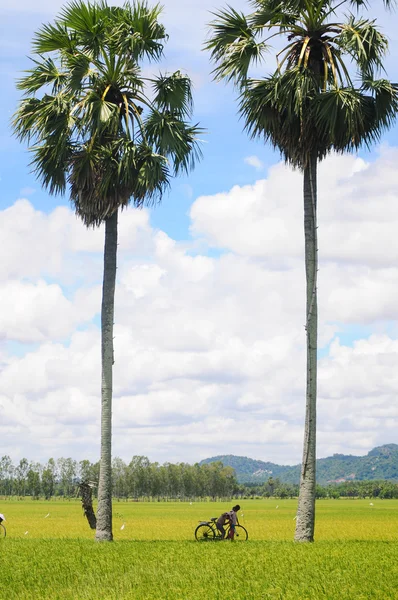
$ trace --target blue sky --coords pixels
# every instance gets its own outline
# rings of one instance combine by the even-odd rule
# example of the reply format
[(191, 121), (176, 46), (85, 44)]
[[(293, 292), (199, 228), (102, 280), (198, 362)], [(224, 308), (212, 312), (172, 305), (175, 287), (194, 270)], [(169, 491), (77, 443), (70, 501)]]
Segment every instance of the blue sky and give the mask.
[[(304, 412), (302, 368), (304, 361), (301, 177), (279, 164), (279, 155), (261, 142), (248, 139), (237, 116), (236, 92), (229, 86), (212, 82), (209, 58), (201, 49), (211, 9), (220, 8), (214, 1), (187, 0), (182, 11), (177, 0), (165, 0), (164, 20), (170, 36), (161, 70), (183, 69), (194, 79), (195, 118), (205, 129), (202, 160), (190, 175), (176, 179), (161, 205), (138, 214), (134, 210), (122, 215), (116, 317), (120, 347), (120, 387), (115, 389), (115, 449), (124, 459), (143, 450), (154, 460), (198, 460), (211, 454), (232, 453), (281, 462), (299, 463)], [(3, 0), (0, 30), (0, 69), (3, 87), (0, 123), (0, 197), (4, 235), (3, 311), (0, 388), (4, 451), (14, 457), (41, 458), (65, 455), (77, 438), (64, 405), (85, 406), (81, 419), (87, 433), (76, 446), (92, 460), (97, 456), (98, 420), (98, 357), (95, 353), (98, 343), (102, 232), (86, 232), (74, 219), (67, 197), (49, 197), (30, 171), (28, 150), (11, 136), (10, 119), (20, 98), (14, 83), (23, 70), (29, 67), (30, 39), (43, 22), (51, 21), (62, 3), (40, 0), (11, 6)], [(388, 408), (396, 401), (395, 381), (383, 371), (397, 359), (395, 297), (398, 286), (395, 257), (395, 199), (398, 194), (394, 173), (398, 130), (396, 126), (383, 136), (382, 144), (355, 157), (330, 158), (320, 170), (320, 406), (319, 454), (325, 456), (333, 452), (361, 453), (380, 443), (397, 442), (397, 413)], [(379, 1), (371, 8), (391, 42), (386, 64), (389, 78), (398, 81), (398, 14), (385, 12)], [(340, 436), (338, 407), (351, 402), (352, 436)], [(86, 368), (69, 379), (60, 367), (80, 362)], [(182, 414), (183, 424), (171, 429), (175, 410)], [(202, 445), (191, 433), (198, 425), (204, 433)], [(30, 391), (26, 382), (37, 374), (37, 391)], [(232, 6), (248, 11), (248, 4), (239, 0)], [(156, 362), (154, 379), (149, 378), (151, 360)], [(272, 52), (263, 72), (274, 67)], [(367, 358), (361, 372), (361, 356)], [(192, 393), (198, 408), (193, 410)]]

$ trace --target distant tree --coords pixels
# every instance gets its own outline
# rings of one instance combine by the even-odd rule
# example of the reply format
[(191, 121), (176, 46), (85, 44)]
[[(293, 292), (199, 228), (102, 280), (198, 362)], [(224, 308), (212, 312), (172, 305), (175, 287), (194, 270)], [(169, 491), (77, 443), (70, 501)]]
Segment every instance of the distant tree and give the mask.
[(127, 498), (128, 496), (127, 479), (127, 466), (123, 460), (117, 457), (112, 460), (112, 473), (113, 491), (113, 495), (118, 498), (124, 497)]
[(85, 459), (78, 462), (78, 474), (80, 481), (82, 481), (86, 482), (91, 481), (92, 468), (92, 464), (89, 460)]
[(0, 484), (2, 492), (0, 492), (6, 496), (11, 495), (13, 491), (13, 483), (14, 467), (13, 463), (11, 459), (7, 454), (1, 458), (0, 463)]
[(55, 483), (53, 474), (51, 470), (47, 467), (42, 471), (41, 486), (42, 492), (46, 500), (48, 500), (54, 495), (54, 491)]
[(40, 495), (41, 491), (41, 471), (42, 469), (40, 463), (31, 462), (29, 465), (29, 469), (27, 473), (27, 486), (28, 494), (37, 499)]
[(316, 486), (316, 490), (315, 495), (316, 493), (316, 499), (326, 498), (327, 496), (327, 492), (325, 488), (317, 484)]
[(17, 493), (21, 496), (25, 496), (26, 492), (27, 482), (27, 476), (29, 468), (29, 464), (27, 458), (22, 458), (19, 463), (15, 470), (16, 483), (17, 487)]
[(58, 472), (59, 470), (60, 488), (60, 494), (65, 497), (70, 498), (75, 492), (75, 488), (77, 473), (77, 462), (71, 458), (60, 458), (57, 462)]

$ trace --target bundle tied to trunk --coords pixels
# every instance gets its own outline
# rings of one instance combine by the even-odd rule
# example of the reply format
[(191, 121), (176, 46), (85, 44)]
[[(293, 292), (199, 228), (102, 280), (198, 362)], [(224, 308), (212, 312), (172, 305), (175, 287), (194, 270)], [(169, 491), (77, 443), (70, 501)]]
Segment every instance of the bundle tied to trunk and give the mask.
[(92, 485), (88, 482), (81, 482), (79, 485), (80, 495), (81, 493), (81, 499), (84, 515), (87, 519), (90, 527), (93, 531), (96, 529), (97, 519), (93, 508), (92, 495)]

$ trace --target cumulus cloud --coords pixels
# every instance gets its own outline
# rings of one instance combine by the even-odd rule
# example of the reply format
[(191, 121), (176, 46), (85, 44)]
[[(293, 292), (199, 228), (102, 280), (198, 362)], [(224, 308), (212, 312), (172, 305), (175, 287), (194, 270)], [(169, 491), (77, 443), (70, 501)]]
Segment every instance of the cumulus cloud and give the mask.
[(9, 280), (0, 286), (1, 291), (0, 302), (0, 338), (25, 342), (39, 342), (48, 339), (68, 337), (79, 323), (84, 321), (91, 316), (89, 308), (85, 302), (75, 304), (66, 299), (59, 285), (53, 284), (48, 285), (41, 279), (35, 284), (13, 280)]
[[(127, 459), (134, 454), (146, 454), (153, 460), (197, 460), (213, 454), (237, 453), (282, 463), (299, 463), (301, 455), (305, 381), (305, 294), (301, 184), (301, 175), (279, 164), (270, 169), (265, 180), (194, 201), (190, 212), (193, 241), (177, 242), (164, 232), (151, 227), (149, 211), (129, 209), (120, 215), (119, 256), (115, 311), (114, 452)], [(72, 453), (76, 458), (98, 459), (100, 404), (100, 337), (97, 320), (101, 295), (103, 230), (86, 230), (69, 209), (59, 207), (47, 215), (22, 199), (1, 213), (0, 228), (8, 253), (0, 268), (0, 339), (37, 344), (15, 355), (4, 342), (0, 350), (0, 433), (4, 451), (19, 459), (22, 455), (40, 459)], [(319, 365), (319, 422), (318, 450), (320, 457), (336, 452), (362, 453), (377, 444), (396, 441), (397, 343), (392, 332), (398, 304), (395, 230), (398, 225), (398, 187), (395, 182), (396, 149), (386, 149), (370, 164), (353, 156), (330, 157), (320, 169), (319, 220), (320, 271), (319, 276), (320, 345), (323, 349)], [(356, 325), (356, 340), (351, 344), (343, 344), (345, 328)], [(197, 239), (221, 252), (195, 251)], [(372, 335), (360, 333), (364, 324)]]
[(244, 160), (245, 163), (253, 167), (257, 170), (262, 170), (264, 167), (264, 163), (255, 155), (250, 155), (252, 156), (245, 157)]

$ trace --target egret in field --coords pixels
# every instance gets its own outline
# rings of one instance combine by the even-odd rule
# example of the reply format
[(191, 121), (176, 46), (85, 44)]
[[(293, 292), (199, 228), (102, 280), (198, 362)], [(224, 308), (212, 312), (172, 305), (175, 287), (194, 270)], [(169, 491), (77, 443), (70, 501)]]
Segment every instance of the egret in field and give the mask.
[(123, 523), (120, 529), (120, 530), (124, 530), (125, 526), (125, 523)]
[(27, 530), (24, 535), (27, 535), (29, 532)]
[(50, 515), (50, 513), (47, 514), (47, 516), (46, 514), (44, 518), (48, 518)]
[(369, 506), (373, 506), (373, 503), (372, 502), (368, 503), (371, 505)]
[(277, 510), (279, 507), (279, 505), (277, 505), (276, 508)]

